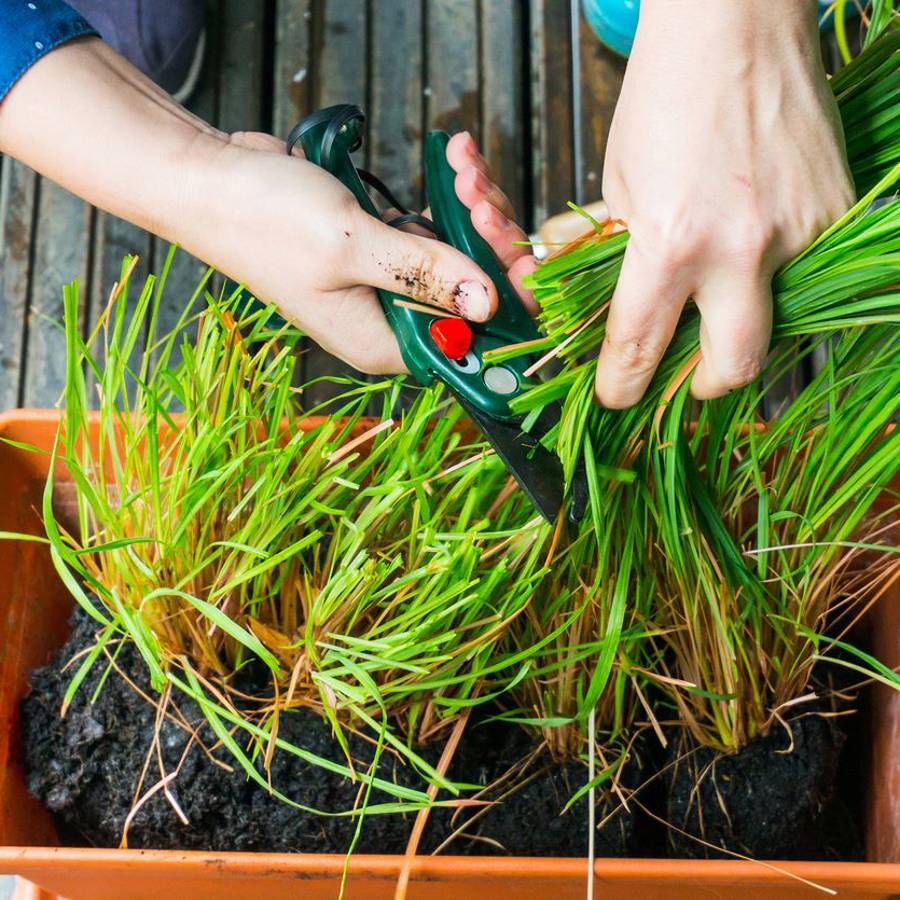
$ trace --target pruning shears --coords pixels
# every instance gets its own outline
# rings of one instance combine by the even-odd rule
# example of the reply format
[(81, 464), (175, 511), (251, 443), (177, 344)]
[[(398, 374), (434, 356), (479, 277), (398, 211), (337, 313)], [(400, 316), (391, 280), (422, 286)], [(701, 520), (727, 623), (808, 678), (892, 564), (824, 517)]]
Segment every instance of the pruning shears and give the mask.
[[(389, 224), (397, 226), (414, 221), (474, 260), (495, 284), (500, 302), (496, 314), (483, 324), (453, 318), (436, 306), (433, 313), (421, 304), (410, 304), (404, 295), (380, 289), (377, 293), (386, 317), (397, 338), (405, 364), (416, 380), (426, 386), (436, 379), (447, 385), (541, 514), (550, 522), (556, 521), (565, 498), (563, 469), (559, 458), (540, 443), (540, 437), (560, 416), (559, 405), (545, 409), (528, 433), (522, 430), (523, 418), (512, 411), (509, 403), (536, 383), (526, 372), (534, 361), (533, 355), (523, 355), (497, 364), (483, 359), (487, 351), (540, 338), (538, 331), (487, 243), (472, 227), (469, 211), (455, 193), (455, 172), (445, 158), (449, 135), (439, 130), (428, 133), (425, 145), (426, 186), (432, 220), (406, 212), (380, 180), (355, 165), (350, 154), (361, 146), (365, 117), (359, 106), (343, 104), (316, 111), (293, 128), (286, 143), (289, 155), (299, 141), (307, 159), (328, 171), (349, 188), (365, 211), (382, 218), (368, 191), (372, 188), (401, 213)], [(581, 518), (587, 496), (582, 474), (573, 485), (570, 518)]]

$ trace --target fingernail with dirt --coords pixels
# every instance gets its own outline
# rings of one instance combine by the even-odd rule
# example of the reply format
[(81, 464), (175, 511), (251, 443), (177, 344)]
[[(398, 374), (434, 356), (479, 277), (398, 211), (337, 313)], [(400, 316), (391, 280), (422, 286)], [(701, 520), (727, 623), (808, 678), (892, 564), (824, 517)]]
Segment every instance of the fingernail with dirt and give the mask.
[(488, 293), (484, 285), (475, 281), (461, 282), (453, 291), (453, 305), (457, 312), (465, 318), (478, 322), (486, 321), (490, 314), (490, 305)]

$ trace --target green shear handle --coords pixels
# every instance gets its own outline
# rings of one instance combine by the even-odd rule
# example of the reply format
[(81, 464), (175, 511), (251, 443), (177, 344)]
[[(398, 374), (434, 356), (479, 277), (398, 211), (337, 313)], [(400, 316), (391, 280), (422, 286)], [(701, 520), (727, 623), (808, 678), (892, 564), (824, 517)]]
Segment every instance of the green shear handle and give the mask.
[[(458, 361), (447, 356), (431, 333), (432, 323), (443, 316), (438, 309), (432, 314), (395, 303), (406, 298), (401, 294), (379, 289), (378, 296), (388, 320), (398, 340), (405, 364), (418, 382), (427, 385), (436, 378), (446, 383), (458, 396), (490, 418), (508, 422), (516, 419), (508, 404), (531, 384), (524, 373), (534, 358), (525, 354), (502, 364), (485, 363), (484, 355), (488, 350), (541, 337), (489, 246), (472, 226), (469, 212), (455, 193), (455, 173), (445, 158), (449, 135), (435, 130), (427, 135), (425, 150), (426, 185), (436, 236), (472, 258), (495, 284), (500, 302), (495, 316), (486, 323), (469, 323), (473, 335), (470, 350)], [(330, 172), (352, 191), (362, 208), (374, 216), (380, 215), (367, 190), (366, 181), (392, 200), (378, 180), (356, 168), (350, 154), (361, 145), (365, 114), (355, 105), (338, 105), (313, 113), (293, 129), (288, 139), (288, 153), (299, 140), (308, 160)]]

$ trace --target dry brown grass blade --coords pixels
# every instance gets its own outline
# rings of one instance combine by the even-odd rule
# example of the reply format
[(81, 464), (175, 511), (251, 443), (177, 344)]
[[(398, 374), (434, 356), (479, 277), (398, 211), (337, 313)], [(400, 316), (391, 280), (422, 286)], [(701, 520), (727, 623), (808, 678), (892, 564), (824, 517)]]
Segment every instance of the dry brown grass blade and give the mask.
[(632, 687), (662, 747), (667, 748), (668, 742), (656, 716), (653, 712), (651, 707), (637, 683), (637, 680), (632, 677)]
[(460, 318), (462, 317), (441, 306), (394, 298), (393, 304), (399, 307), (407, 308), (425, 314), (447, 318)]
[[(424, 807), (418, 811), (416, 818), (406, 849), (394, 896), (396, 900), (406, 900), (412, 861), (415, 856), (430, 813), (430, 807)], [(446, 775), (469, 719), (470, 708), (466, 708), (454, 725), (453, 730), (444, 748), (436, 770), (442, 777)], [(438, 785), (433, 783), (429, 787), (427, 793), (430, 801), (434, 801), (438, 791)]]
[(339, 460), (380, 433), (392, 427), (395, 423), (394, 419), (390, 418), (368, 429), (358, 436), (329, 454), (328, 461), (331, 464)]
[(618, 233), (627, 230), (627, 224), (624, 220), (616, 218), (608, 218), (602, 223), (600, 232), (592, 227), (583, 234), (557, 249), (547, 257), (546, 262), (564, 255), (590, 241), (595, 240), (599, 243)]
[[(464, 835), (469, 827), (489, 812), (493, 806), (504, 801), (509, 797), (535, 780), (543, 774), (544, 770), (539, 769), (526, 776), (525, 775), (533, 762), (545, 749), (545, 745), (539, 744), (523, 759), (509, 767), (501, 776), (474, 795), (473, 799), (479, 799), (489, 793), (497, 790), (501, 786), (513, 780), (512, 785), (492, 801), (484, 801), (484, 806), (467, 819), (463, 824), (454, 829), (432, 852), (433, 857), (438, 855), (458, 838)], [(451, 824), (455, 821), (460, 810), (456, 810), (451, 818)], [(523, 778), (514, 781), (521, 772)]]
[(537, 372), (545, 365), (556, 357), (584, 331), (590, 327), (609, 307), (610, 303), (606, 302), (566, 338), (542, 356), (524, 371), (523, 375), (527, 378), (532, 376)]
[(697, 836), (683, 830), (659, 816), (638, 800), (634, 802), (649, 816), (663, 826), (677, 832), (683, 836), (713, 850), (763, 867), (769, 870), (829, 895), (836, 896), (838, 891), (803, 877), (781, 866), (763, 860), (759, 860), (712, 844)]
[(697, 350), (675, 375), (664, 390), (653, 420), (653, 427), (658, 443), (660, 440), (659, 425), (667, 407), (681, 386), (697, 366), (701, 358), (701, 351)]

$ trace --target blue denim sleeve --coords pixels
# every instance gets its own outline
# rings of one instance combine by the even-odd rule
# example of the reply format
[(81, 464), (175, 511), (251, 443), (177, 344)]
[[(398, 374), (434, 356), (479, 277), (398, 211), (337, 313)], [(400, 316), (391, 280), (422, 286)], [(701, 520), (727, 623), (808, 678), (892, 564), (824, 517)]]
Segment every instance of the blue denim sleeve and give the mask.
[(97, 34), (87, 21), (61, 0), (0, 0), (0, 101), (31, 65), (64, 42), (79, 36)]

